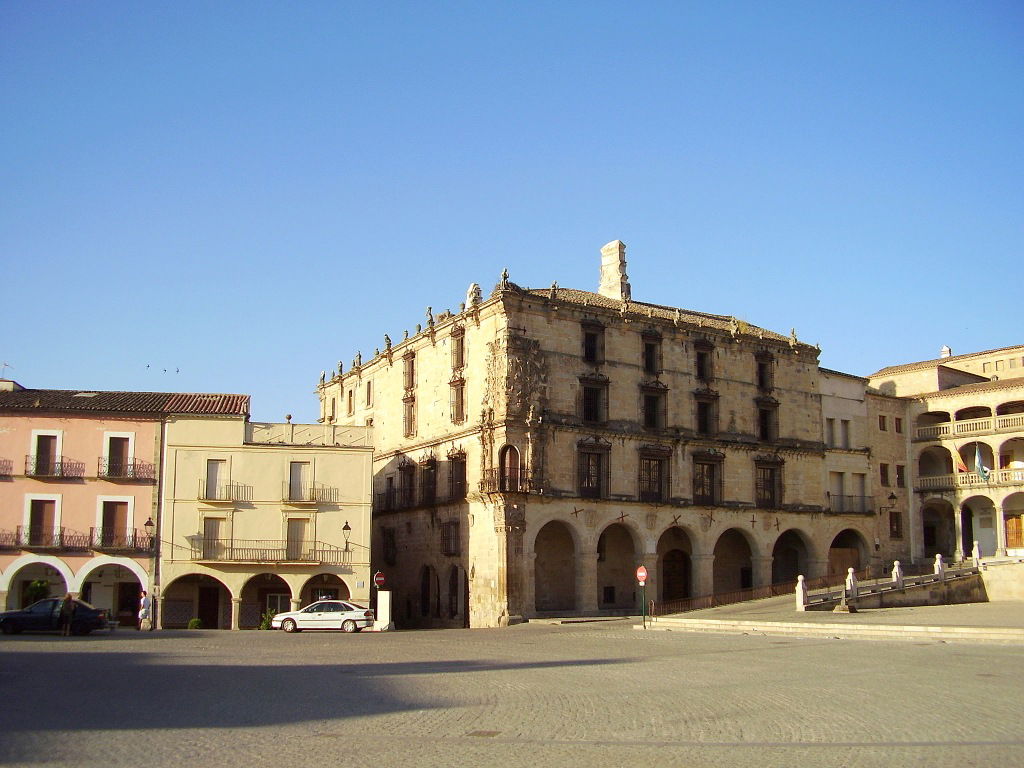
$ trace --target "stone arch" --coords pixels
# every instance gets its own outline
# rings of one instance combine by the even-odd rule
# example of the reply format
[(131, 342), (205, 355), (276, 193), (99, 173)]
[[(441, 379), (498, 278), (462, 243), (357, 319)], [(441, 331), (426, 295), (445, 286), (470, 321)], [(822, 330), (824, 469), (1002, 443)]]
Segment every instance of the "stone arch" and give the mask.
[(754, 550), (745, 532), (735, 528), (728, 528), (718, 538), (714, 547), (713, 578), (713, 593), (731, 592), (751, 588), (753, 584), (753, 562)]
[(124, 625), (134, 626), (137, 622), (140, 595), (143, 589), (150, 590), (149, 575), (141, 565), (131, 558), (102, 555), (93, 558), (80, 567), (76, 575), (75, 587), (71, 590), (77, 592), (83, 600), (99, 608), (108, 610), (111, 617)]
[(834, 536), (830, 544), (828, 561), (830, 575), (844, 575), (851, 566), (856, 572), (866, 568), (869, 562), (870, 554), (868, 543), (863, 534), (851, 528), (842, 530)]
[(349, 584), (342, 576), (332, 573), (325, 572), (310, 575), (295, 592), (301, 607), (322, 599), (336, 599), (347, 600), (351, 599), (351, 590)]
[(949, 450), (941, 446), (928, 446), (921, 451), (918, 456), (918, 477), (926, 477), (947, 476), (953, 474), (954, 470), (953, 460)]
[(251, 629), (259, 626), (263, 614), (267, 612), (274, 614), (291, 610), (292, 589), (280, 575), (268, 571), (251, 575), (242, 586), (239, 593), (240, 597), (238, 624), (240, 629)]
[(965, 421), (983, 418), (991, 418), (992, 414), (992, 410), (989, 406), (977, 405), (972, 405), (960, 409), (955, 412), (955, 417), (956, 421)]
[(428, 620), (432, 618), (439, 618), (441, 614), (440, 584), (437, 572), (433, 565), (425, 564), (420, 568), (419, 581), (419, 610), (418, 615), (421, 620)]
[(198, 618), (202, 623), (202, 629), (231, 629), (231, 591), (222, 580), (209, 574), (199, 573), (188, 573), (177, 577), (163, 588), (160, 598), (160, 622), (162, 629), (186, 628), (191, 619)]
[[(21, 608), (23, 582), (44, 579), (50, 584), (50, 595), (55, 596), (58, 592), (62, 595), (68, 591), (72, 591), (71, 587), (75, 582), (75, 576), (65, 562), (57, 557), (46, 555), (23, 555), (12, 561), (0, 576), (0, 587), (8, 593), (7, 607)], [(20, 581), (14, 581), (20, 573), (25, 577)], [(57, 573), (50, 573), (48, 569), (52, 569)], [(58, 576), (62, 582), (55, 581)]]
[(938, 554), (951, 559), (956, 551), (955, 519), (953, 507), (948, 501), (940, 498), (930, 498), (923, 503), (921, 515), (922, 527), (922, 542), (924, 554), (929, 559)]
[(991, 471), (996, 467), (993, 448), (984, 442), (979, 440), (966, 443), (960, 447), (959, 451), (961, 456), (969, 471), (978, 473), (977, 458), (980, 452), (981, 461), (985, 468)]
[(978, 543), (982, 556), (990, 556), (996, 553), (997, 543), (995, 526), (996, 516), (995, 504), (992, 499), (984, 495), (978, 494), (965, 499), (960, 505), (959, 511), (961, 526), (961, 549), (965, 556), (970, 556), (973, 551), (975, 541)]
[(1002, 508), (1004, 520), (1006, 548), (1010, 550), (1024, 550), (1024, 493), (1016, 492), (1007, 496), (1002, 503)]
[(795, 582), (798, 575), (807, 574), (809, 570), (809, 563), (812, 557), (809, 543), (805, 534), (798, 529), (791, 528), (779, 535), (774, 544), (772, 552), (772, 584)]
[(917, 428), (932, 427), (943, 424), (947, 424), (952, 421), (951, 414), (947, 411), (928, 411), (917, 416), (915, 424)]
[(1011, 437), (1003, 442), (998, 449), (999, 460), (998, 467), (1001, 473), (1007, 473), (1000, 476), (1000, 482), (1008, 481), (1017, 483), (1024, 482), (1024, 438), (1018, 437)]
[(538, 532), (533, 545), (535, 556), (534, 564), (535, 610), (539, 612), (576, 610), (576, 566), (577, 556), (575, 539), (571, 527), (562, 521), (552, 520), (544, 525)]
[(633, 532), (625, 525), (619, 522), (613, 522), (605, 527), (598, 536), (597, 545), (597, 603), (600, 609), (633, 609), (636, 605), (635, 577), (637, 545)]
[(658, 601), (663, 602), (693, 597), (693, 585), (692, 558), (694, 549), (691, 537), (683, 527), (673, 526), (664, 531), (658, 541), (656, 550), (658, 567)]
[(996, 409), (996, 416), (1002, 416), (1017, 415), (1024, 414), (1024, 400), (1015, 400), (999, 404)]

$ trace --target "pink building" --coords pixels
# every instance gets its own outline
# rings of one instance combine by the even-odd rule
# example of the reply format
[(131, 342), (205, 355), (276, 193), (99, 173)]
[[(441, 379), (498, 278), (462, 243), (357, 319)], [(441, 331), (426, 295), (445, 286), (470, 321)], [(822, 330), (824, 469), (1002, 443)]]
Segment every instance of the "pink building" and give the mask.
[(125, 623), (134, 624), (141, 589), (151, 590), (158, 549), (154, 535), (160, 524), (161, 449), (166, 418), (173, 413), (248, 416), (249, 396), (27, 389), (10, 380), (0, 380), (0, 607), (18, 609), (46, 590), (51, 596), (71, 592)]

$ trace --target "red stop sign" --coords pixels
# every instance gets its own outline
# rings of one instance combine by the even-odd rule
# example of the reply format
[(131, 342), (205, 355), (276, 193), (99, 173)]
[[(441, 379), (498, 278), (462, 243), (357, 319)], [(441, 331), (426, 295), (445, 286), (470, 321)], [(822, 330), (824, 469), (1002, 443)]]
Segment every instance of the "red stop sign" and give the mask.
[(374, 583), (377, 588), (383, 587), (385, 583), (385, 578), (383, 572), (377, 571), (373, 578)]
[(636, 573), (636, 578), (640, 585), (644, 585), (647, 580), (648, 576), (647, 569), (642, 565), (637, 568)]

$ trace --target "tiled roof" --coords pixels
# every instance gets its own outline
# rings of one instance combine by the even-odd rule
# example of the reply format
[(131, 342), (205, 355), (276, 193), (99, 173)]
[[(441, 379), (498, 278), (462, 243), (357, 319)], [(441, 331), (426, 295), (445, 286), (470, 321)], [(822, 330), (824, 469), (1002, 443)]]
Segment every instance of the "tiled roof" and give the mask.
[(1012, 350), (1024, 350), (1024, 346), (1020, 345), (1006, 347), (930, 360), (885, 367), (871, 375), (872, 378), (876, 376), (899, 373), (945, 365), (951, 362), (989, 355)]
[[(713, 314), (637, 301), (629, 301), (627, 311), (631, 314), (673, 321), (677, 319), (682, 323), (728, 331), (737, 323), (749, 333), (777, 341), (789, 341), (789, 337), (750, 324), (733, 317)], [(610, 298), (597, 293), (575, 289), (558, 287), (554, 289), (556, 300), (576, 305), (597, 307), (621, 312), (624, 304), (622, 300)], [(551, 298), (551, 288), (537, 289), (521, 288), (522, 293), (541, 298)]]
[(1006, 389), (1019, 388), (1024, 389), (1024, 377), (1011, 378), (994, 381), (989, 381), (967, 384), (927, 393), (917, 394), (906, 396), (913, 399), (933, 398), (947, 396), (952, 396)]
[(75, 390), (21, 389), (13, 391), (0, 392), (0, 410), (39, 410), (146, 413), (151, 414), (188, 413), (219, 415), (248, 415), (250, 402), (249, 395), (228, 394), (133, 392)]

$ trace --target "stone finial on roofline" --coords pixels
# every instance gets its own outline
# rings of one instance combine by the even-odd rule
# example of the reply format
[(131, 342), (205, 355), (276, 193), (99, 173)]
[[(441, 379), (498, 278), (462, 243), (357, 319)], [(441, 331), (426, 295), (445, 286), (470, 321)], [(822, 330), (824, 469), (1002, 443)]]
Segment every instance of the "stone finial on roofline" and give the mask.
[(626, 271), (626, 246), (621, 240), (614, 240), (601, 248), (601, 260), (600, 281), (598, 291), (600, 295), (616, 300), (627, 301), (631, 299), (631, 290)]

